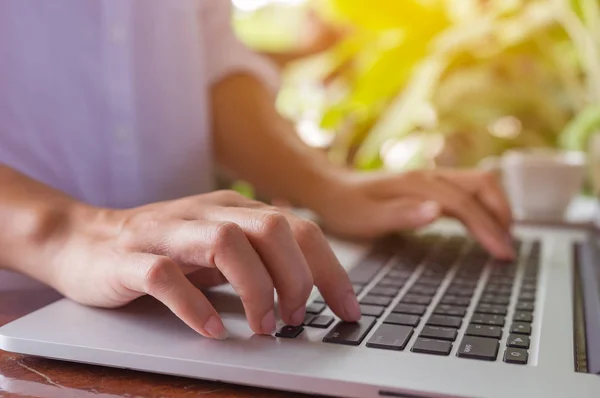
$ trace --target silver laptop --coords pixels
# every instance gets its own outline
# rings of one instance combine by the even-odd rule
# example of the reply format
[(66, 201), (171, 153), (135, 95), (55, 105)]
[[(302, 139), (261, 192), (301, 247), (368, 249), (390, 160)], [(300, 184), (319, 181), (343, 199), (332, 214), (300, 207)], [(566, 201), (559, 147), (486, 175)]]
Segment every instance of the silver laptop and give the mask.
[(348, 269), (364, 313), (360, 323), (340, 323), (315, 291), (303, 327), (290, 327), (279, 323), (276, 336), (254, 336), (246, 323), (240, 301), (227, 286), (206, 292), (223, 317), (231, 337), (225, 341), (212, 341), (195, 333), (154, 300), (146, 297), (120, 310), (91, 309), (64, 299), (0, 328), (0, 349), (49, 358), (277, 389), (342, 397), (430, 397), (533, 398), (600, 397), (600, 277), (596, 243), (582, 232), (521, 227), (517, 232), (518, 262), (497, 264), (454, 223), (440, 223), (421, 234), (389, 238), (365, 247), (332, 240), (335, 252)]

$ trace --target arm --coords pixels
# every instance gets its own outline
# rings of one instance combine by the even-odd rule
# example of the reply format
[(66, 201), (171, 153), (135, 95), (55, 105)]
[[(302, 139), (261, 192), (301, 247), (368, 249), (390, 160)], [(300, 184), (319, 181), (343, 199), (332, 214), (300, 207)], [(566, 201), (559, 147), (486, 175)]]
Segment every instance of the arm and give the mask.
[(52, 258), (54, 250), (46, 243), (52, 239), (61, 240), (60, 236), (69, 228), (69, 224), (84, 219), (87, 207), (59, 191), (55, 190), (28, 177), (6, 166), (0, 164), (0, 220), (0, 266), (46, 281), (51, 277), (50, 267), (41, 267), (44, 258)]
[(460, 219), (489, 251), (499, 257), (506, 258), (513, 256), (510, 240), (511, 213), (507, 201), (494, 177), (486, 173), (471, 171), (415, 171), (408, 173), (369, 173), (359, 174), (331, 164), (323, 154), (305, 145), (296, 134), (291, 123), (283, 119), (276, 110), (273, 96), (259, 81), (248, 75), (234, 74), (214, 85), (212, 92), (213, 119), (217, 160), (239, 177), (252, 183), (263, 193), (269, 196), (289, 200), (297, 205), (313, 209), (320, 215), (326, 225), (336, 232), (347, 235), (371, 237), (400, 230), (418, 228), (430, 223), (443, 213)]
[(234, 75), (218, 83), (212, 90), (212, 115), (216, 156), (219, 163), (238, 177), (250, 182), (263, 194), (275, 198), (284, 198), (300, 206), (311, 208), (318, 208), (319, 193), (326, 192), (345, 170), (331, 165), (323, 153), (304, 144), (295, 132), (292, 123), (279, 116), (275, 108), (273, 95), (256, 80), (251, 77), (243, 75)]
[(86, 205), (7, 167), (0, 166), (0, 266), (25, 274), (51, 286), (69, 298), (86, 305), (112, 308), (122, 306), (148, 293), (162, 302), (193, 329), (207, 337), (224, 339), (227, 334), (219, 315), (203, 293), (192, 284), (192, 279), (204, 287), (228, 281), (240, 295), (250, 326), (257, 333), (272, 334), (275, 327), (273, 289), (278, 293), (280, 314), (286, 323), (298, 325), (304, 320), (306, 303), (314, 284), (318, 287), (330, 306), (343, 320), (354, 321), (360, 318), (360, 310), (349, 279), (317, 227), (311, 223), (251, 201), (232, 192), (224, 191), (124, 210), (110, 210)]

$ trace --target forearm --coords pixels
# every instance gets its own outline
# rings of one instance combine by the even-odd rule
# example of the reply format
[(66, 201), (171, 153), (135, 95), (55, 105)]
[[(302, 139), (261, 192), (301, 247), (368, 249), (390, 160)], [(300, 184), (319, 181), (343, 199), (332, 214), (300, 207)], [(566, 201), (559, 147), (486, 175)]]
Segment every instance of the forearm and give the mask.
[(66, 195), (26, 176), (10, 168), (0, 164), (0, 266), (12, 270), (26, 274), (41, 280), (47, 280), (50, 260), (54, 255), (53, 251), (60, 246), (56, 244), (48, 244), (50, 240), (58, 241), (71, 222), (72, 216), (78, 211), (82, 211), (85, 207)]
[(234, 173), (236, 177), (249, 181), (262, 193), (269, 196), (288, 200), (299, 206), (310, 208), (318, 207), (320, 197), (332, 187), (343, 169), (331, 164), (323, 153), (304, 144), (295, 132), (292, 124), (280, 116), (275, 107), (273, 95), (257, 81), (250, 77), (240, 75), (231, 77), (218, 84), (213, 91), (213, 126), (215, 134), (215, 149), (219, 163)]

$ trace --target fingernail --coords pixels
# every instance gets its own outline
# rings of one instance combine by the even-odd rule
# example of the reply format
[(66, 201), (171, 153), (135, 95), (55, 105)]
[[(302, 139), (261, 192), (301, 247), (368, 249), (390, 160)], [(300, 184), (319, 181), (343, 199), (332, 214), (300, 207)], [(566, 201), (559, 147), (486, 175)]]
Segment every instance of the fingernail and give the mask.
[(440, 213), (440, 207), (438, 203), (433, 201), (429, 201), (420, 205), (419, 210), (419, 214), (422, 218), (427, 219), (433, 219), (438, 217)]
[(350, 321), (358, 321), (361, 317), (361, 313), (359, 305), (355, 293), (349, 293), (346, 299), (345, 304), (346, 315)]
[(306, 306), (303, 306), (300, 308), (292, 314), (291, 319), (292, 323), (294, 326), (301, 325), (304, 321), (304, 320), (306, 313)]
[(276, 324), (274, 312), (273, 310), (270, 310), (264, 317), (261, 323), (261, 327), (263, 334), (272, 334), (274, 333), (276, 328)]
[(213, 337), (213, 338), (221, 340), (228, 338), (228, 333), (224, 326), (222, 322), (218, 317), (213, 315), (209, 319), (204, 326), (205, 331)]

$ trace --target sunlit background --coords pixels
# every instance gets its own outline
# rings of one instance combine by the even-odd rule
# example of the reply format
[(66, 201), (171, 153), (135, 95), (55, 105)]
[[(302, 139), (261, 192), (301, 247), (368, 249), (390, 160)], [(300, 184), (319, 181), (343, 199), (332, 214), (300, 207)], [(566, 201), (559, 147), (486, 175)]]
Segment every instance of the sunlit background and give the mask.
[(600, 131), (600, 0), (234, 0), (236, 29), (243, 40), (278, 63), (285, 77), (278, 104), (281, 111), (296, 122), (299, 134), (307, 143), (327, 150), (333, 161), (350, 164), (359, 169), (397, 169), (444, 166), (475, 166), (485, 158), (516, 147), (565, 147), (585, 150), (589, 137)]

